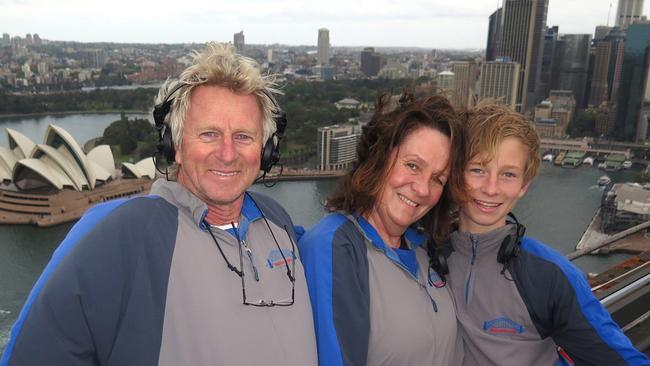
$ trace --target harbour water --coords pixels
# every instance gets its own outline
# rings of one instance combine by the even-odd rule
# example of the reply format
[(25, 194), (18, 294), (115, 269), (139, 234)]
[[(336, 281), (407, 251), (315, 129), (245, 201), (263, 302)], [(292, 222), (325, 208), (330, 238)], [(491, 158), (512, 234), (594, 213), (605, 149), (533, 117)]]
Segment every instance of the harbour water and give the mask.
[[(564, 253), (571, 252), (590, 221), (599, 203), (602, 192), (595, 182), (604, 173), (595, 168), (585, 166), (577, 169), (564, 169), (545, 163), (526, 195), (520, 202), (515, 211), (518, 218), (527, 228), (526, 234), (537, 238)], [(32, 286), (56, 247), (73, 224), (65, 224), (50, 228), (4, 225), (0, 227), (0, 352), (4, 349), (11, 328)], [(323, 214), (322, 202), (336, 184), (336, 180), (320, 180), (316, 181), (281, 182), (270, 188), (258, 184), (252, 189), (270, 195), (283, 204), (297, 224), (308, 227), (314, 224)], [(86, 114), (58, 117), (44, 117), (8, 120), (0, 120), (0, 127), (8, 127), (20, 131), (37, 142), (41, 142), (48, 123), (60, 125), (71, 133), (80, 144), (91, 138), (98, 136), (109, 123), (119, 118), (119, 114)], [(576, 260), (576, 264), (585, 272), (599, 272), (625, 259), (627, 255), (612, 255), (604, 257), (589, 256)], [(615, 183), (630, 180), (636, 172), (630, 171), (608, 173)], [(7, 146), (6, 138), (0, 136), (0, 146)]]

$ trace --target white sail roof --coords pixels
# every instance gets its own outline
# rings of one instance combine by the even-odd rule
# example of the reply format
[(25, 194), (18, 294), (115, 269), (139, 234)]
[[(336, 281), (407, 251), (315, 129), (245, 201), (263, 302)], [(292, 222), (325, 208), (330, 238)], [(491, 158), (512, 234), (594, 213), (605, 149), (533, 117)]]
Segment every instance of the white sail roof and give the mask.
[(15, 130), (9, 128), (5, 128), (7, 133), (9, 141), (9, 147), (14, 153), (18, 159), (27, 158), (31, 156), (31, 153), (35, 145), (35, 143), (27, 137), (21, 133)]

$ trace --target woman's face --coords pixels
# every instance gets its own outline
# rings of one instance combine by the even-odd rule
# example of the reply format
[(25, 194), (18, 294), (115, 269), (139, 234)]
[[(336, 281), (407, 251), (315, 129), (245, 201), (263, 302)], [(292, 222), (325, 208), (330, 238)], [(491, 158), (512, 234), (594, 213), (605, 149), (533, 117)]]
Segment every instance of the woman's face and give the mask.
[(387, 162), (387, 167), (392, 167), (388, 174), (378, 198), (369, 216), (369, 220), (378, 231), (389, 236), (400, 236), (412, 224), (421, 218), (438, 202), (449, 175), (450, 138), (437, 130), (423, 126), (417, 128), (407, 135), (398, 148), (393, 149)]

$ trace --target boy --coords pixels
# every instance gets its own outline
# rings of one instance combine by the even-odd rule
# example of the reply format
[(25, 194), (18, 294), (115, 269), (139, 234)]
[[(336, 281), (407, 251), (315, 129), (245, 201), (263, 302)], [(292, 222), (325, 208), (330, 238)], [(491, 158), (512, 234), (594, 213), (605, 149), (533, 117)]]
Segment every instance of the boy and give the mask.
[(465, 351), (464, 365), (650, 365), (646, 356), (637, 351), (594, 296), (582, 272), (565, 259), (563, 255), (533, 239), (523, 236), (525, 229), (513, 216), (508, 217), (519, 199), (524, 196), (539, 167), (539, 139), (532, 125), (519, 114), (498, 105), (482, 105), (466, 113), (466, 158), (461, 195), (458, 199), (459, 213), (458, 230), (451, 234), (447, 248), (450, 254), (447, 260), (449, 270), (448, 279), (457, 307), (459, 324), (464, 333)]

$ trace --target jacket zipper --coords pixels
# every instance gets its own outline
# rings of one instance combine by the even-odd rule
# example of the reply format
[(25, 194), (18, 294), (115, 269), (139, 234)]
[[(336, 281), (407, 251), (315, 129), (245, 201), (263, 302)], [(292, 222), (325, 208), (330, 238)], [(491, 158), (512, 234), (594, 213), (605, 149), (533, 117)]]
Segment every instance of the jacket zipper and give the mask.
[(466, 305), (469, 301), (469, 294), (471, 283), (472, 276), (473, 272), (473, 266), (475, 261), (477, 250), (477, 240), (471, 235), (470, 234), (470, 238), (472, 245), (472, 252), (471, 256), (470, 261), (469, 271), (465, 287), (464, 296), (465, 294), (465, 299)]
[[(430, 299), (434, 312), (438, 312), (438, 308), (437, 304), (433, 298), (429, 293), (425, 285), (419, 282), (416, 276), (415, 276), (400, 262), (396, 261), (392, 259), (386, 255), (386, 250), (379, 248), (372, 244), (372, 247), (381, 252), (392, 262), (404, 271), (425, 291), (427, 295)], [(418, 271), (420, 271), (419, 264), (418, 262)]]
[(252, 251), (247, 245), (245, 240), (242, 240), (241, 244), (246, 252), (254, 273), (254, 277), (257, 282), (259, 282), (259, 274), (257, 269), (253, 261), (252, 255)]

